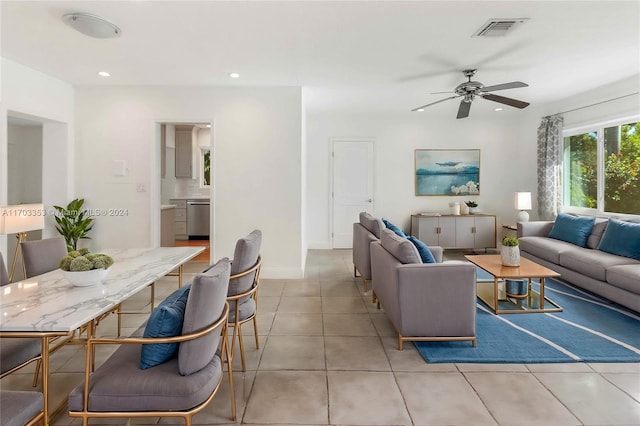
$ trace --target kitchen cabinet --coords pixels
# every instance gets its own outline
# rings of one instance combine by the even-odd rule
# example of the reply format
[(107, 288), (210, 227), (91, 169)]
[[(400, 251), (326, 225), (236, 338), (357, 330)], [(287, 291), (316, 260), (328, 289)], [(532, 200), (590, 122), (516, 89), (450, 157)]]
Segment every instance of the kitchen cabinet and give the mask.
[(161, 206), (161, 238), (160, 247), (173, 247), (175, 243), (175, 205), (169, 205), (167, 206)]
[(411, 234), (428, 245), (440, 246), (444, 248), (457, 249), (483, 249), (496, 247), (496, 215), (450, 215), (434, 216), (412, 215), (411, 220)]
[(175, 238), (177, 240), (188, 240), (187, 229), (187, 205), (185, 199), (171, 199), (169, 204), (175, 205)]
[(185, 129), (176, 127), (175, 136), (175, 178), (192, 178), (192, 162), (193, 144), (192, 129)]

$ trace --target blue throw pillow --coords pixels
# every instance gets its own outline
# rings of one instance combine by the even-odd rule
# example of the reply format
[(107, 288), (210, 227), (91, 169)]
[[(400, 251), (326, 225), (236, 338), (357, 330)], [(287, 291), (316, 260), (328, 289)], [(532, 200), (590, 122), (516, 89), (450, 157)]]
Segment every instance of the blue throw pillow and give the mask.
[[(181, 335), (187, 299), (191, 285), (187, 285), (175, 291), (157, 306), (151, 314), (145, 328), (143, 337), (172, 337)], [(140, 368), (144, 370), (163, 363), (167, 361), (174, 356), (178, 349), (178, 343), (160, 343), (158, 344), (148, 344), (142, 345), (141, 354)]]
[(589, 236), (593, 228), (595, 221), (595, 217), (580, 217), (563, 213), (561, 213), (557, 216), (551, 231), (548, 235), (548, 237), (568, 242), (577, 245), (581, 247), (585, 247)]
[(614, 219), (610, 219), (606, 229), (598, 247), (598, 250), (625, 257), (640, 260), (640, 224), (621, 221)]
[(437, 263), (433, 255), (426, 244), (420, 240), (413, 236), (408, 236), (407, 239), (412, 242), (417, 249), (419, 253), (423, 263)]
[(395, 233), (399, 236), (403, 238), (407, 237), (405, 233), (399, 228), (395, 225), (387, 220), (383, 218), (382, 220), (386, 227)]

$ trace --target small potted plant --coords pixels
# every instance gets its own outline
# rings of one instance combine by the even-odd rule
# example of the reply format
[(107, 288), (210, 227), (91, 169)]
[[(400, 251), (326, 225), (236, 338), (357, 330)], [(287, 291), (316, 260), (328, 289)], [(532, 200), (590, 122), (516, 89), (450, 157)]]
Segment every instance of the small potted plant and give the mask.
[(476, 211), (477, 206), (478, 208), (478, 203), (474, 201), (465, 201), (464, 203), (468, 206), (469, 210), (469, 214), (474, 214)]
[(77, 244), (79, 239), (89, 239), (88, 234), (93, 226), (94, 219), (89, 216), (83, 208), (85, 199), (76, 198), (65, 207), (54, 205), (57, 213), (54, 217), (57, 224), (56, 229), (66, 240), (68, 250), (73, 251), (77, 249)]
[(99, 282), (106, 277), (108, 268), (114, 263), (113, 258), (105, 254), (96, 253), (92, 255), (87, 248), (82, 248), (70, 252), (60, 260), (59, 267), (63, 270), (66, 277), (74, 286), (88, 286)]
[(501, 254), (501, 261), (503, 266), (520, 266), (520, 259), (519, 242), (517, 238), (513, 236), (506, 236), (502, 239)]

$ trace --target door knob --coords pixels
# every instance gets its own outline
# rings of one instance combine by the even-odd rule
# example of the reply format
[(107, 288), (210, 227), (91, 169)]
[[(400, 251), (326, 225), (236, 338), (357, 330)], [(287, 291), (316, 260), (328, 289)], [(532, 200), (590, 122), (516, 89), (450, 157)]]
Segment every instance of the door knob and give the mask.
[(373, 200), (370, 198), (368, 199), (367, 200), (368, 203), (372, 203)]

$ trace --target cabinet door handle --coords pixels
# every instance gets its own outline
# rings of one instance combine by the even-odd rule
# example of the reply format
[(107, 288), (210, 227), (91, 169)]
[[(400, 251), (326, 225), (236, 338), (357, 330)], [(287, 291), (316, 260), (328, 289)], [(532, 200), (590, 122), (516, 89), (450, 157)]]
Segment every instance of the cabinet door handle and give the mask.
[(474, 227), (476, 226), (472, 227), (471, 231), (474, 235), (476, 232), (476, 227)]

